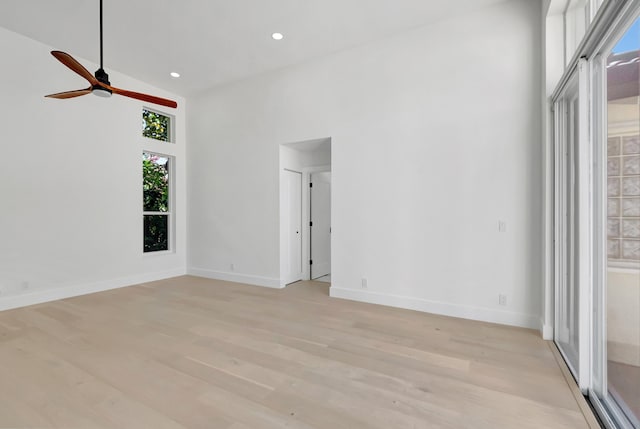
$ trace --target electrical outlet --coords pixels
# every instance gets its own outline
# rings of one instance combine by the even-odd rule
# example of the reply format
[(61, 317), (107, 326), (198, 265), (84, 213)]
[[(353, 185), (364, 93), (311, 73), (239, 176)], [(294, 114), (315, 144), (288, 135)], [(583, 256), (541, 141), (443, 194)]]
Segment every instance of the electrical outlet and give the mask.
[(367, 280), (366, 278), (362, 278), (361, 281), (361, 285), (362, 289), (367, 289), (368, 285), (367, 287)]
[(507, 296), (503, 294), (499, 294), (499, 305), (504, 306), (508, 305), (507, 304)]
[(232, 262), (230, 265), (230, 269), (232, 272), (235, 271), (235, 266)]
[(506, 221), (502, 220), (499, 220), (498, 224), (498, 228), (499, 232), (506, 232), (507, 227), (506, 225)]

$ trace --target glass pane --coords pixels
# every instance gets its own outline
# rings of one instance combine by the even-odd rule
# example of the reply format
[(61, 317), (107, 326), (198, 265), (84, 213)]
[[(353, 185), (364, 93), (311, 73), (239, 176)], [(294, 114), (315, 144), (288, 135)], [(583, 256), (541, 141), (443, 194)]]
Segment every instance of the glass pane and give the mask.
[(169, 249), (168, 231), (169, 217), (168, 215), (144, 215), (144, 252), (149, 252), (160, 251)]
[(142, 157), (143, 173), (143, 210), (147, 212), (169, 212), (169, 160), (168, 158), (148, 153), (143, 153)]
[(163, 115), (159, 113), (143, 109), (142, 133), (144, 137), (150, 138), (167, 142), (171, 141), (169, 135), (170, 126), (170, 117)]
[(607, 194), (607, 219), (608, 229), (606, 290), (607, 380), (607, 402), (624, 414), (633, 425), (640, 428), (640, 197), (640, 124), (640, 80), (639, 76), (640, 20), (637, 20), (614, 47), (607, 60), (607, 105), (608, 131), (606, 169), (608, 185)]

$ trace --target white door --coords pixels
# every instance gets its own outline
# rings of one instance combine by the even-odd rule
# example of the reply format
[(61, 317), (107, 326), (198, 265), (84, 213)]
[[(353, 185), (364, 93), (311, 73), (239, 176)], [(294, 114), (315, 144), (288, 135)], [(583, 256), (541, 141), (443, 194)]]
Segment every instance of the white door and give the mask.
[(302, 233), (302, 173), (286, 170), (287, 204), (287, 208), (286, 212), (287, 218), (287, 245), (288, 249), (287, 254), (287, 278), (286, 283), (288, 284), (302, 279), (302, 241), (301, 237)]
[(311, 238), (311, 278), (314, 279), (330, 274), (331, 270), (331, 171), (311, 174), (310, 200)]

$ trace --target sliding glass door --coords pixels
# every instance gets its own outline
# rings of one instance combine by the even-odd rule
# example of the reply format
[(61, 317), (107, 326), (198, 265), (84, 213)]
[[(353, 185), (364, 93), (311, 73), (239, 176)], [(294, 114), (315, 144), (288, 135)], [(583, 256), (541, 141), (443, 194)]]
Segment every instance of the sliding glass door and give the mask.
[(597, 216), (595, 235), (595, 262), (596, 282), (594, 286), (594, 382), (590, 393), (593, 400), (609, 425), (619, 427), (640, 428), (640, 22), (636, 13), (621, 22), (621, 31), (617, 32), (596, 57), (593, 63), (594, 77), (594, 127), (596, 138), (594, 144), (596, 157), (594, 192)]
[(554, 339), (583, 393), (587, 394), (606, 426), (610, 428), (640, 429), (640, 0), (624, 0), (606, 5), (608, 24), (590, 29), (581, 51), (565, 74), (553, 96), (554, 148), (554, 212), (555, 312)]

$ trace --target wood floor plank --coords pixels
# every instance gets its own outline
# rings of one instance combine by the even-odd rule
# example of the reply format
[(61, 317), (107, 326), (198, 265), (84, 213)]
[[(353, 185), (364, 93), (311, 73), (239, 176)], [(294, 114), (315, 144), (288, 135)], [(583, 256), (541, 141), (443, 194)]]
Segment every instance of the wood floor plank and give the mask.
[(326, 282), (301, 282), (278, 290), (185, 276), (0, 313), (0, 428), (217, 428), (221, 429), (298, 428), (302, 429), (413, 428), (456, 429), (532, 428), (564, 429), (589, 427), (585, 407), (580, 407), (547, 343), (534, 331), (330, 298)]

